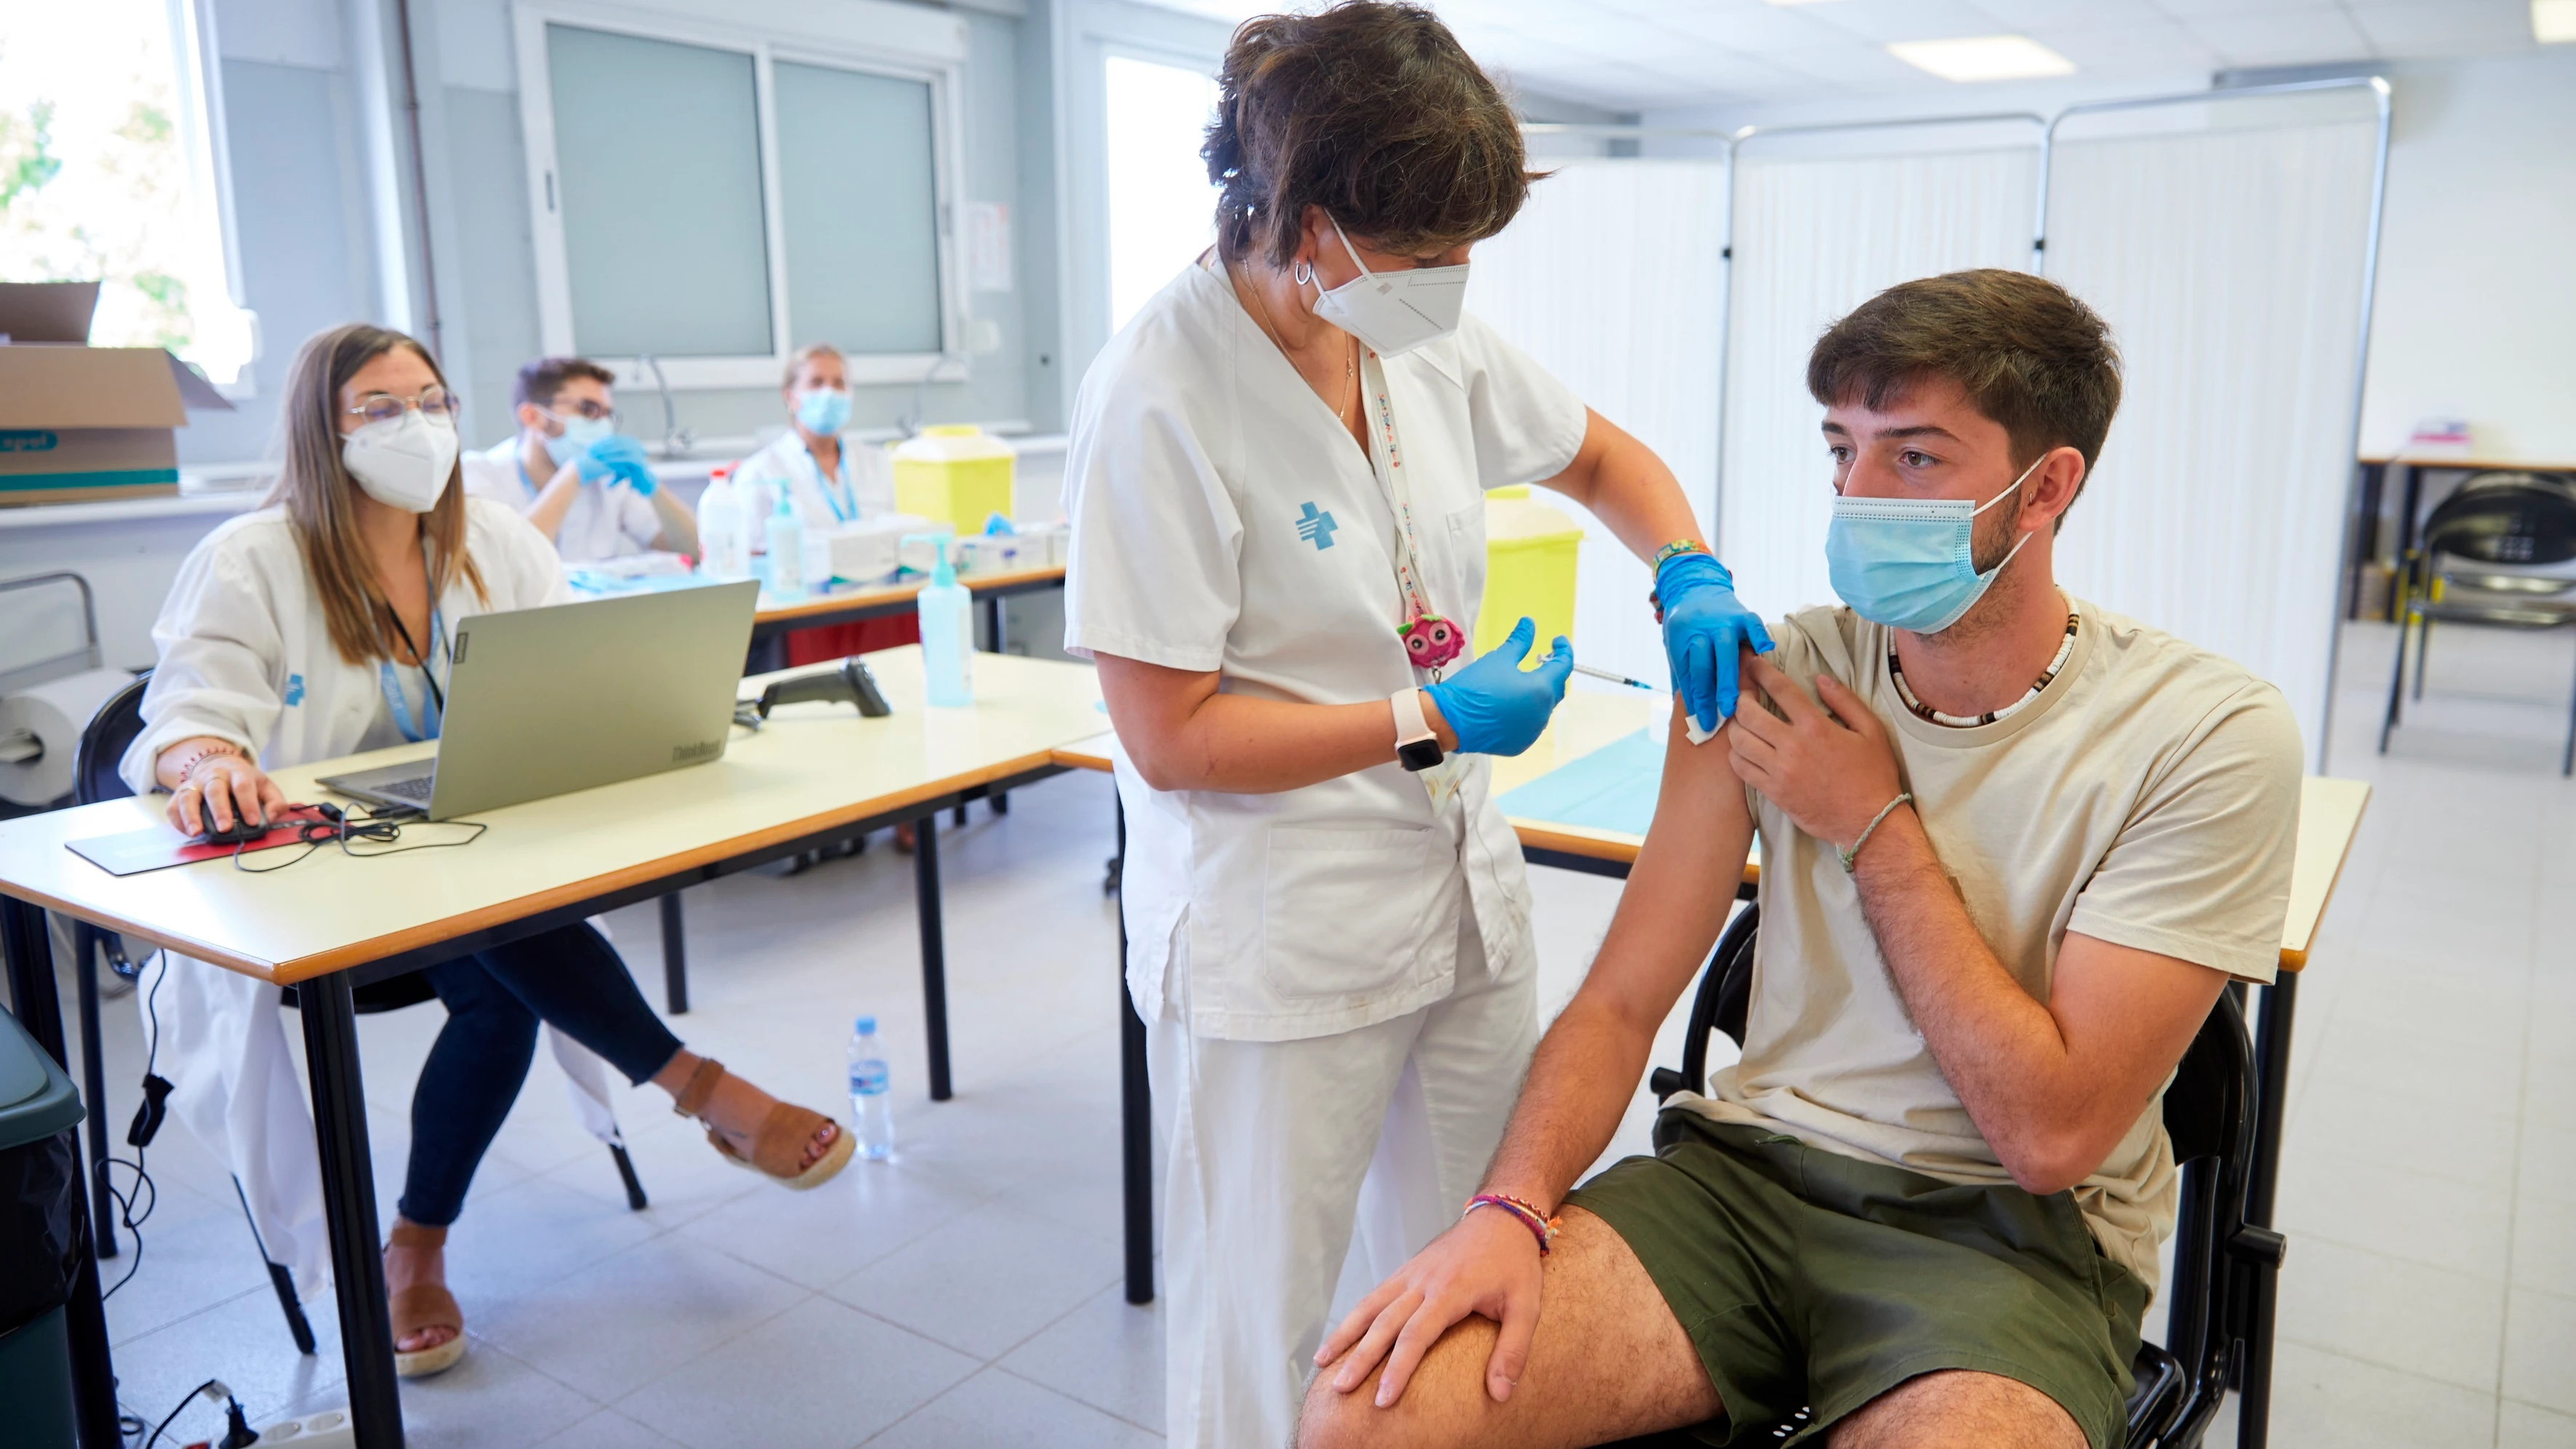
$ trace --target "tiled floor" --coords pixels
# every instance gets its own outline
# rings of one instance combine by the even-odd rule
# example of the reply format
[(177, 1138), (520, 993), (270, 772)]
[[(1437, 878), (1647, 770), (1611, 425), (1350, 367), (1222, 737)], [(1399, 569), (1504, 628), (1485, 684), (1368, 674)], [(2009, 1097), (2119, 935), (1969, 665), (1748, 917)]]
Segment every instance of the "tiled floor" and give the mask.
[[(460, 1369), (403, 1389), (413, 1445), (1128, 1446), (1158, 1439), (1161, 1349), (1155, 1312), (1123, 1303), (1118, 1252), (1114, 920), (1099, 881), (1111, 844), (1107, 782), (1074, 775), (1020, 792), (1010, 813), (943, 836), (957, 1099), (924, 1101), (910, 864), (884, 847), (792, 877), (741, 876), (689, 893), (693, 1011), (674, 1024), (695, 1045), (775, 1089), (828, 1108), (838, 1093), (845, 1018), (872, 1009), (897, 1047), (899, 1161), (856, 1165), (821, 1191), (789, 1195), (724, 1166), (648, 1089), (621, 1106), (652, 1207), (630, 1214), (605, 1152), (578, 1129), (545, 1057), (479, 1178), (450, 1250), (474, 1343)], [(2372, 753), (2389, 636), (2364, 626), (2350, 636), (2332, 770), (2379, 788), (2303, 990), (2279, 1216), (2292, 1244), (2281, 1305), (2276, 1444), (2576, 1446), (2576, 931), (2576, 790), (2554, 772), (2570, 677), (2564, 640), (2446, 635), (2430, 696), (2384, 760)], [(339, 1355), (328, 1299), (313, 1306), (320, 1354), (293, 1353), (223, 1172), (175, 1127), (150, 1153), (160, 1197), (136, 1276), (109, 1304), (124, 1399), (156, 1420), (196, 1382), (220, 1375), (260, 1420), (338, 1399)], [(361, 1023), (380, 1196), (388, 1211), (401, 1175), (411, 1082), (441, 1014), (428, 1005)], [(1616, 901), (1616, 882), (1536, 871), (1546, 1007), (1569, 995)], [(113, 1117), (132, 1111), (141, 1033), (130, 998), (106, 1012)], [(657, 932), (650, 910), (628, 910), (613, 929), (658, 1001)], [(1615, 1152), (1643, 1141), (1643, 1094)], [(195, 1409), (176, 1429), (213, 1428)]]

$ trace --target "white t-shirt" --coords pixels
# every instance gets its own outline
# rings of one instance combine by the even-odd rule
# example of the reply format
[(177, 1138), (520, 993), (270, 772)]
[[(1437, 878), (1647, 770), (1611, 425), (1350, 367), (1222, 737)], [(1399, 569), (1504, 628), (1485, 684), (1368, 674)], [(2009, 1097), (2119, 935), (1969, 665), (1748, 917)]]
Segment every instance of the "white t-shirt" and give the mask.
[[(554, 537), (558, 553), (565, 563), (578, 564), (649, 552), (662, 531), (662, 523), (651, 502), (619, 479), (582, 482)], [(491, 499), (523, 513), (551, 478), (530, 478), (521, 461), (521, 439), (515, 435), (487, 450), (468, 451), (459, 459), (468, 494)]]
[[(1240, 304), (1223, 273), (1192, 265), (1149, 302), (1091, 365), (1076, 401), (1066, 461), (1065, 505), (1072, 531), (1065, 604), (1067, 649), (1222, 675), (1222, 690), (1306, 704), (1376, 701), (1421, 681), (1396, 633), (1405, 613), (1393, 566), (1399, 539), (1393, 511), (1364, 451)], [(1269, 794), (1150, 790), (1129, 768), (1118, 771), (1130, 829), (1123, 886), (1131, 944), (1130, 984), (1149, 1019), (1172, 988), (1185, 984), (1190, 1024), (1202, 1035), (1278, 1041), (1353, 1029), (1438, 1001), (1453, 989), (1459, 910), (1472, 907), (1489, 962), (1508, 961), (1527, 933), (1527, 882), (1516, 839), (1490, 797), (1484, 760), (1472, 759), (1457, 794), (1436, 808), (1422, 781), (1396, 764), (1392, 727), (1384, 764), (1301, 789)], [(1470, 628), (1481, 604), (1485, 559), (1483, 490), (1553, 477), (1573, 461), (1589, 421), (1581, 400), (1471, 315), (1455, 336), (1384, 363), (1432, 609)], [(1187, 983), (1166, 983), (1173, 960), (1187, 961)]]
[[(1803, 685), (1828, 672), (1862, 697), (1885, 724), (1927, 835), (1984, 940), (2024, 988), (2044, 1003), (2067, 931), (2196, 963), (2259, 984), (2275, 977), (2295, 849), (2304, 750), (2293, 714), (2278, 691), (2237, 664), (2134, 621), (2075, 601), (2081, 622), (2072, 656), (2040, 697), (1997, 723), (1958, 729), (1923, 720), (1903, 705), (1887, 667), (1889, 632), (1845, 609), (1811, 608), (1774, 628), (1775, 662)], [(1760, 927), (1742, 1060), (1714, 1075), (1711, 1098), (1676, 1098), (1718, 1120), (1772, 1124), (1818, 1147), (1964, 1184), (2010, 1181), (1914, 1026), (1833, 846), (1804, 834), (1758, 792), (1748, 790), (1761, 838)], [(2178, 1179), (2157, 1094), (2099, 1168), (2073, 1190), (2076, 1203), (2106, 1254), (2154, 1287), (2158, 1244), (2174, 1223)]]

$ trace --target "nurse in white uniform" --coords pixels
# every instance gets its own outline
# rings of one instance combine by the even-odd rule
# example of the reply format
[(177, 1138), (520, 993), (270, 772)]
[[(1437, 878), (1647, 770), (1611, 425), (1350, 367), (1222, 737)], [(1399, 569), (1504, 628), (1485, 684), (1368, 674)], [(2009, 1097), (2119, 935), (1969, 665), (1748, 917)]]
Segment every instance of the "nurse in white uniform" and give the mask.
[[(841, 435), (850, 420), (852, 403), (844, 356), (837, 348), (821, 343), (805, 346), (790, 362), (780, 393), (790, 421), (789, 430), (743, 461), (733, 477), (759, 519), (770, 515), (783, 489), (805, 529), (813, 530), (882, 517), (895, 511), (891, 483), (882, 467), (871, 468)], [(905, 614), (797, 629), (784, 636), (781, 662), (790, 668), (919, 642), (917, 616)], [(909, 849), (910, 826), (902, 826), (896, 836)]]
[(1426, 10), (1350, 2), (1311, 16), (1262, 16), (1235, 33), (1204, 155), (1220, 192), (1217, 247), (1153, 298), (1093, 363), (1076, 402), (1065, 481), (1072, 532), (1066, 647), (1094, 657), (1119, 744), (1116, 778), (1130, 826), (1123, 880), (1130, 993), (1150, 1032), (1153, 1099), (1168, 1148), (1163, 1199), (1168, 1436), (1175, 1445), (1285, 1444), (1355, 1229), (1371, 1283), (1456, 1218), (1496, 1143), (1536, 1036), (1529, 890), (1518, 842), (1491, 797), (1485, 756), (1525, 750), (1561, 697), (1571, 655), (1564, 639), (1531, 671), (1527, 620), (1508, 639), (1464, 639), (1482, 601), (1485, 489), (1537, 481), (1579, 500), (1637, 554), (1658, 560), (1657, 587), (1676, 684), (1705, 724), (1732, 708), (1737, 650), (1769, 643), (1735, 599), (1669, 469), (1460, 307), (1470, 246), (1508, 223), (1529, 186), (1516, 119), (1492, 85)]
[(584, 358), (550, 357), (524, 364), (513, 382), (513, 404), (519, 432), (488, 450), (466, 454), (458, 461), (467, 492), (520, 511), (571, 565), (610, 560), (655, 550), (692, 555), (699, 552), (695, 521), (687, 505), (659, 487), (640, 442), (614, 432), (613, 372)]
[[(562, 568), (543, 538), (513, 511), (458, 489), (454, 398), (417, 342), (387, 329), (351, 323), (308, 339), (294, 361), (281, 407), (285, 462), (268, 503), (215, 529), (186, 559), (153, 630), (159, 657), (121, 773), (136, 791), (168, 790), (170, 822), (194, 834), (204, 809), (218, 827), (270, 818), (287, 803), (269, 771), (438, 736), (454, 623), (476, 613), (566, 603)], [(598, 1061), (671, 1092), (677, 1110), (705, 1121), (717, 1152), (794, 1187), (812, 1187), (848, 1162), (853, 1139), (829, 1118), (776, 1100), (685, 1048), (656, 1017), (613, 950), (590, 924), (573, 924), (444, 961), (421, 973), (448, 1011), (414, 1091), (405, 1179), (384, 1258), (398, 1372), (410, 1377), (445, 1370), (467, 1351), (460, 1306), (445, 1286), (443, 1245), (480, 1160), (519, 1092), (542, 1024), (596, 1055), (557, 1057), (596, 1076)], [(267, 1251), (293, 1269), (300, 1294), (317, 1287), (324, 1259), (313, 1133), (279, 1023), (277, 986), (166, 951), (140, 990), (157, 1069), (175, 1083), (170, 1107), (235, 1173)]]

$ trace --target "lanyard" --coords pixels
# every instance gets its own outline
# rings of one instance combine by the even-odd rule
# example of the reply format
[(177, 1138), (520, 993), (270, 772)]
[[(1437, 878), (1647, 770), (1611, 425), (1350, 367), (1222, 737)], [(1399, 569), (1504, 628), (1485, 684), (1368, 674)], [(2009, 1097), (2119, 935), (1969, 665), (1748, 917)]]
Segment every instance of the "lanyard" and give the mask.
[(442, 733), (443, 694), (436, 680), (432, 654), (444, 655), (447, 651), (442, 609), (433, 601), (429, 651), (424, 651), (414, 644), (398, 614), (392, 615), (395, 629), (419, 663), (427, 688), (418, 710), (410, 708), (390, 656), (379, 660), (379, 688), (391, 709), (396, 725), (407, 741), (416, 743), (436, 738)]
[[(859, 505), (848, 477), (849, 458), (848, 445), (844, 441), (838, 459), (839, 466), (834, 477), (825, 478), (819, 463), (808, 450), (807, 458), (815, 473), (817, 488), (836, 520), (845, 525), (859, 520)], [(835, 496), (832, 485), (837, 482), (841, 491), (839, 496)]]
[(1365, 402), (1374, 401), (1369, 452), (1373, 473), (1390, 505), (1398, 527), (1399, 545), (1394, 561), (1397, 580), (1405, 596), (1406, 621), (1396, 629), (1413, 663), (1438, 675), (1441, 668), (1464, 653), (1465, 642), (1456, 625), (1432, 609), (1422, 579), (1422, 555), (1383, 363), (1374, 349), (1364, 349), (1361, 373)]

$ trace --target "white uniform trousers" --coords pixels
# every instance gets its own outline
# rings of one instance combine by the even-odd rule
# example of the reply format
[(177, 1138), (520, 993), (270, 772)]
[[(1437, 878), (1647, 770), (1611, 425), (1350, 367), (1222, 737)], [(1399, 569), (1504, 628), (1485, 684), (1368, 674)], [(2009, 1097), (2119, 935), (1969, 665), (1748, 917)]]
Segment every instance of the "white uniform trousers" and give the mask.
[(1161, 1230), (1166, 1336), (1166, 1433), (1169, 1444), (1207, 1449), (1278, 1449), (1288, 1443), (1356, 1225), (1371, 1285), (1390, 1275), (1455, 1219), (1497, 1146), (1536, 1041), (1535, 951), (1527, 942), (1489, 973), (1471, 915), (1462, 926), (1456, 991), (1425, 1009), (1355, 1030), (1303, 1040), (1263, 1042), (1197, 1038), (1186, 1029), (1186, 1000), (1173, 1000), (1150, 1029), (1150, 1070), (1157, 1125), (1167, 1149)]

